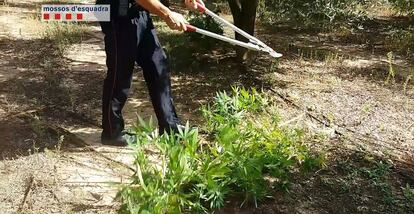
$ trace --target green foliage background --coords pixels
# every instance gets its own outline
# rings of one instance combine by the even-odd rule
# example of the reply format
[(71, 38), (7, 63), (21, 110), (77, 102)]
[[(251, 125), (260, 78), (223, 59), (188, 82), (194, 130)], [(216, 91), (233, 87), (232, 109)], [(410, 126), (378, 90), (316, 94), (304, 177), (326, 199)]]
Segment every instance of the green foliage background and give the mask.
[(349, 22), (361, 17), (363, 17), (363, 13), (357, 9), (357, 6), (365, 3), (365, 0), (295, 0), (291, 1), (283, 0), (260, 0), (259, 13), (259, 18), (267, 22), (272, 23), (278, 21), (288, 21), (298, 23), (302, 23), (306, 25), (317, 24), (330, 24), (338, 22)]
[(414, 15), (414, 1), (412, 0), (389, 0), (394, 6), (395, 8), (401, 12), (406, 13), (410, 15)]

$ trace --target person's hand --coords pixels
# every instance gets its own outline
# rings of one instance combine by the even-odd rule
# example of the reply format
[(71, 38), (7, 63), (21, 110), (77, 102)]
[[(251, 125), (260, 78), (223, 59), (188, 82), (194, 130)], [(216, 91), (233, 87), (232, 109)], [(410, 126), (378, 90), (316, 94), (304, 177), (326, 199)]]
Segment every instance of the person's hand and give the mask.
[(202, 5), (205, 6), (202, 0), (185, 0), (185, 3), (187, 7), (193, 10), (197, 10), (198, 8), (197, 2), (198, 2)]
[(188, 23), (184, 17), (184, 16), (178, 13), (174, 12), (170, 12), (168, 16), (165, 19), (165, 21), (170, 28), (174, 30), (185, 31), (187, 31), (187, 27), (186, 26)]

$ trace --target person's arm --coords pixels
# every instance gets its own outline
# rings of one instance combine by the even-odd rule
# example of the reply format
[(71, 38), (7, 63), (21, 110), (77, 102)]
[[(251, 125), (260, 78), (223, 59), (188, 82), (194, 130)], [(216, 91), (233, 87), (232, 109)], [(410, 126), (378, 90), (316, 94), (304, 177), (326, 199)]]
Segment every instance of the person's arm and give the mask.
[(152, 13), (162, 18), (167, 24), (171, 29), (186, 31), (187, 29), (186, 25), (187, 23), (186, 19), (180, 14), (172, 11), (161, 3), (159, 0), (136, 0), (136, 2), (151, 13)]

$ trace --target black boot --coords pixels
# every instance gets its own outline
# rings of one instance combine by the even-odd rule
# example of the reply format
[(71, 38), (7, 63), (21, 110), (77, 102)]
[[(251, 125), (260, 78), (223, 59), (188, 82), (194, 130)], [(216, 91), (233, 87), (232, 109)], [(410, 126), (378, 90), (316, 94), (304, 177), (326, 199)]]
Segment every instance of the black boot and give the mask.
[(115, 137), (109, 137), (102, 133), (101, 138), (101, 142), (103, 145), (116, 146), (122, 146), (120, 147), (126, 146), (130, 143), (132, 144), (136, 142), (136, 136), (123, 132), (121, 134)]

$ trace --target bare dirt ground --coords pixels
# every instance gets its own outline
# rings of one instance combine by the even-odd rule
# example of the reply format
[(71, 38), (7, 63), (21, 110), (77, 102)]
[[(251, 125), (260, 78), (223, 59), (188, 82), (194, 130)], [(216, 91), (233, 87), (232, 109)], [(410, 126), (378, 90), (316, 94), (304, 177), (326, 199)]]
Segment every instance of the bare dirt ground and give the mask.
[[(264, 89), (280, 100), (280, 113), (289, 126), (302, 128), (321, 135), (321, 140), (308, 143), (316, 150), (326, 152), (328, 161), (326, 168), (306, 177), (297, 175), (290, 193), (275, 192), (275, 198), (267, 200), (257, 209), (250, 207), (239, 209), (229, 201), (228, 208), (218, 212), (229, 213), (359, 213), (414, 212), (407, 202), (403, 200), (401, 188), (407, 185), (414, 186), (414, 83), (408, 78), (414, 70), (412, 58), (396, 55), (395, 67), (399, 72), (390, 83), (384, 84), (388, 74), (387, 51), (385, 45), (375, 41), (382, 38), (381, 26), (397, 22), (385, 19), (377, 23), (376, 32), (371, 29), (342, 37), (330, 34), (308, 32), (282, 27), (260, 27), (259, 36), (286, 54), (276, 67), (271, 68), (272, 61), (266, 56), (258, 56), (251, 65), (245, 66), (231, 61), (234, 54), (231, 47), (201, 55), (194, 54), (195, 64), (179, 69), (173, 65), (173, 88), (178, 111), (184, 121), (189, 120), (194, 124), (201, 124), (198, 106), (209, 101), (217, 90), (229, 89), (232, 84)], [(114, 200), (119, 183), (126, 183), (133, 172), (129, 167), (133, 159), (132, 150), (106, 147), (99, 144), (101, 87), (105, 72), (105, 55), (103, 47), (103, 37), (97, 25), (88, 26), (88, 32), (81, 43), (69, 46), (62, 57), (54, 52), (55, 46), (36, 33), (40, 28), (32, 18), (38, 11), (40, 1), (10, 1), (0, 9), (0, 210), (4, 213), (116, 213), (120, 203)], [(146, 117), (153, 115), (142, 74), (137, 67), (130, 99), (124, 112), (127, 124), (132, 124), (136, 114)], [(164, 43), (168, 47), (171, 36), (159, 31)], [(369, 172), (375, 172), (385, 167), (385, 176), (370, 176)], [(309, 116), (314, 115), (320, 122)], [(407, 24), (403, 19), (400, 24)]]

